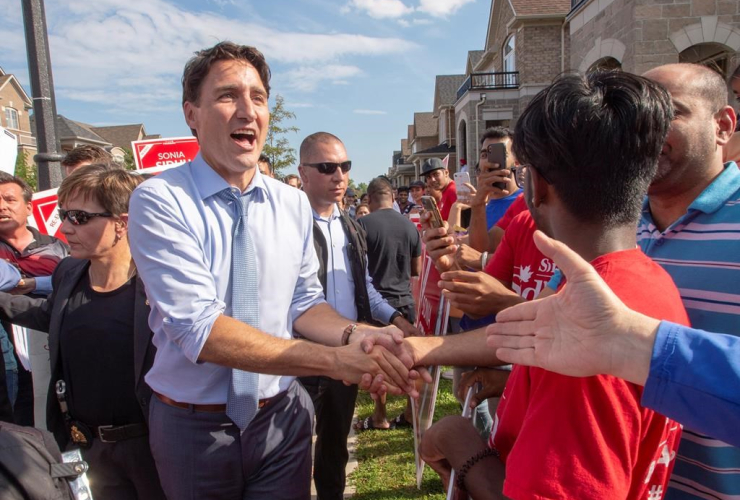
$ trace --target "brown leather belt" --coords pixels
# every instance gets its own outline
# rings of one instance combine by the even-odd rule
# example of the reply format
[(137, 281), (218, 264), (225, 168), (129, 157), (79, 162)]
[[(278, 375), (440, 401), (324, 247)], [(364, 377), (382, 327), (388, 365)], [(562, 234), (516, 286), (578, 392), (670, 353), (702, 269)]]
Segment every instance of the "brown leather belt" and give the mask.
[[(191, 409), (197, 412), (220, 413), (226, 413), (226, 404), (193, 404), (178, 402), (166, 396), (156, 392), (154, 392), (155, 396), (161, 401), (170, 406), (183, 409)], [(277, 396), (270, 398), (260, 399), (258, 403), (258, 408), (262, 408), (274, 400)]]

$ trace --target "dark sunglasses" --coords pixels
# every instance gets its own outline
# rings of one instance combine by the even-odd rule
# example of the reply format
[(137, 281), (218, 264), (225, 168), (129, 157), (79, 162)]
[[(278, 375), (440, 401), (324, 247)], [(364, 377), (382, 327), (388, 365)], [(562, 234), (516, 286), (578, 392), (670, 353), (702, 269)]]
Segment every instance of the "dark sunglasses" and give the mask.
[(59, 215), (62, 221), (66, 219), (70, 221), (74, 225), (83, 225), (88, 223), (91, 218), (98, 217), (113, 217), (113, 214), (109, 212), (97, 213), (90, 213), (80, 210), (64, 210), (59, 207)]
[(351, 161), (346, 161), (339, 163), (326, 162), (316, 163), (304, 163), (303, 165), (310, 167), (316, 168), (320, 174), (332, 175), (336, 172), (337, 168), (341, 169), (342, 173), (347, 173), (351, 168)]

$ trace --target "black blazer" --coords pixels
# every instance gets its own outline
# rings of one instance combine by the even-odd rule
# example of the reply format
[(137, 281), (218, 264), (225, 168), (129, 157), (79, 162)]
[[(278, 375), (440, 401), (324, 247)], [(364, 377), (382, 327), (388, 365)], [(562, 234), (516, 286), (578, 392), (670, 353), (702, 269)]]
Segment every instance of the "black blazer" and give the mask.
[[(51, 370), (51, 377), (47, 402), (47, 427), (54, 435), (62, 451), (66, 448), (69, 438), (55, 392), (55, 384), (62, 376), (59, 334), (70, 295), (89, 266), (89, 261), (67, 257), (58, 264), (52, 276), (53, 292), (46, 298), (34, 298), (22, 295), (12, 295), (0, 292), (0, 319), (25, 327), (49, 333), (49, 343)], [(137, 277), (134, 327), (135, 391), (145, 419), (148, 419), (148, 406), (152, 391), (144, 380), (144, 376), (152, 366), (156, 349), (151, 343), (152, 333), (148, 325), (148, 319), (150, 310), (142, 281)]]

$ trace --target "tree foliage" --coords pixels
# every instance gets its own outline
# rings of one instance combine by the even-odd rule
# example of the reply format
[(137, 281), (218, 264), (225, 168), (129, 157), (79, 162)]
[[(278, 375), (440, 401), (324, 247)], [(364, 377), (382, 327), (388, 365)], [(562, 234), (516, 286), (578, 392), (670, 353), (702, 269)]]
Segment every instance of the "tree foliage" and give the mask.
[(286, 135), (291, 132), (296, 134), (299, 130), (299, 127), (285, 125), (286, 120), (293, 120), (297, 117), (294, 113), (286, 109), (284, 105), (284, 98), (279, 95), (275, 95), (275, 103), (271, 111), (270, 121), (266, 143), (264, 147), (263, 152), (270, 160), (276, 174), (279, 174), (281, 170), (296, 163), (296, 150), (292, 148)]
[(33, 191), (37, 191), (37, 167), (34, 163), (29, 165), (26, 154), (22, 152), (19, 152), (16, 160), (15, 169), (15, 176), (16, 176), (22, 179), (31, 187)]

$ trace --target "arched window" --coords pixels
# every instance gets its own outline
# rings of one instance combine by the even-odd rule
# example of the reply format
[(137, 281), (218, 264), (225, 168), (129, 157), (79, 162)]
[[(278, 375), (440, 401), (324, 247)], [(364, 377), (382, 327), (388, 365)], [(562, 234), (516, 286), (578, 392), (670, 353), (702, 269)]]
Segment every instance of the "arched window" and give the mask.
[[(504, 45), (503, 52), (503, 72), (507, 73), (516, 72), (515, 44), (516, 44), (515, 38), (516, 34), (512, 34), (507, 40)], [(516, 80), (515, 75), (505, 75), (504, 84), (507, 86), (516, 85)]]
[(18, 113), (15, 109), (8, 107), (5, 108), (6, 127), (10, 129), (20, 130), (19, 129)]

